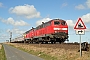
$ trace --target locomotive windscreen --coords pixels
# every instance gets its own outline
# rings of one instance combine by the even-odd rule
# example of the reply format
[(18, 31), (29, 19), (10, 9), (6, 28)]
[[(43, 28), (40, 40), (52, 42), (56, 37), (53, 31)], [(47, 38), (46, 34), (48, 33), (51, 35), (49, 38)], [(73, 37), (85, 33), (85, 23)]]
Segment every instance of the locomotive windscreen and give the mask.
[(59, 25), (61, 23), (58, 21), (54, 21), (54, 25)]
[(62, 25), (66, 25), (66, 22), (64, 21), (61, 22)]

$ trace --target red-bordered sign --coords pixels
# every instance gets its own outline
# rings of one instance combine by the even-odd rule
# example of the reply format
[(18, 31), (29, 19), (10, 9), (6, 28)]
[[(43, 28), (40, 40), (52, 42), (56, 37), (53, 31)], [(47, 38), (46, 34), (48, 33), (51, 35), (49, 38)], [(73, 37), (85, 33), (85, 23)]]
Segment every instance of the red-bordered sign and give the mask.
[(75, 29), (86, 29), (86, 25), (85, 27), (84, 23), (81, 18), (79, 18), (74, 28)]

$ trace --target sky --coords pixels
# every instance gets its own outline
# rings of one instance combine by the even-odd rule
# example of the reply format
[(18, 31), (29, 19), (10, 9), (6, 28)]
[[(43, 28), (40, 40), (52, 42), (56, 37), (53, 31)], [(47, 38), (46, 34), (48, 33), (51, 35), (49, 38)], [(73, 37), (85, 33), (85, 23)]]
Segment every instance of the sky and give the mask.
[(86, 26), (87, 29), (85, 31), (85, 35), (81, 35), (81, 39), (83, 43), (84, 42), (86, 41), (90, 43), (90, 36), (89, 38), (90, 34), (90, 0), (83, 0), (81, 1), (77, 0), (79, 1), (75, 0), (37, 0), (39, 1), (33, 0), (0, 0), (0, 42), (6, 42), (4, 41), (9, 40), (10, 36), (10, 32), (12, 32), (12, 39), (14, 39), (16, 37), (21, 36), (24, 32), (29, 30), (33, 27), (35, 27), (41, 24), (41, 22), (46, 22), (52, 19), (53, 19), (57, 18), (62, 19), (66, 21), (69, 27), (68, 30), (69, 28), (69, 42), (79, 42), (80, 38), (80, 36), (78, 35), (76, 35), (74, 28), (75, 25), (79, 17), (80, 18), (81, 18)]

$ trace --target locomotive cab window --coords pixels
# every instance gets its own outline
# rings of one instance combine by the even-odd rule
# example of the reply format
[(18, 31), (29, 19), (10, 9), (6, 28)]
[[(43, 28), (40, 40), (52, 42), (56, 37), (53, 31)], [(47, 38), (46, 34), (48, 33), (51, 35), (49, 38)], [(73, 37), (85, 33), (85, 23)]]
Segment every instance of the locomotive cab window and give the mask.
[(62, 25), (66, 25), (66, 22), (64, 21), (61, 22)]
[(54, 25), (59, 25), (61, 23), (58, 21), (54, 21)]

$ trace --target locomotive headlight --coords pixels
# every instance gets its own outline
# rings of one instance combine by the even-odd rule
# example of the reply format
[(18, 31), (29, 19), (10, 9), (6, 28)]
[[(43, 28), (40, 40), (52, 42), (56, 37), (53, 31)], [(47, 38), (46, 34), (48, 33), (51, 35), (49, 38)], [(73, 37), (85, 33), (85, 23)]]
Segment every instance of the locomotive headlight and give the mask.
[(68, 28), (54, 28), (54, 30), (68, 30)]
[(57, 31), (54, 32), (57, 33)]
[(54, 28), (54, 30), (60, 30), (60, 28)]
[(67, 28), (62, 28), (62, 30), (67, 30)]

